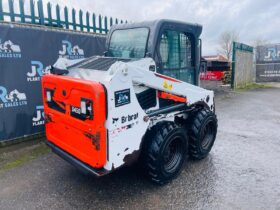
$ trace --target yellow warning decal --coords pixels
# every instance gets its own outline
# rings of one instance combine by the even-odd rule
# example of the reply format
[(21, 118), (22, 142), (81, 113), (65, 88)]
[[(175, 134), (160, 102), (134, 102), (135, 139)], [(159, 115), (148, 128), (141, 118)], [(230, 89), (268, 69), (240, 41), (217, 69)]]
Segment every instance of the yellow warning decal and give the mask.
[(167, 84), (169, 83), (165, 80), (163, 84), (164, 89), (168, 90), (172, 90), (173, 89), (173, 85), (171, 84)]

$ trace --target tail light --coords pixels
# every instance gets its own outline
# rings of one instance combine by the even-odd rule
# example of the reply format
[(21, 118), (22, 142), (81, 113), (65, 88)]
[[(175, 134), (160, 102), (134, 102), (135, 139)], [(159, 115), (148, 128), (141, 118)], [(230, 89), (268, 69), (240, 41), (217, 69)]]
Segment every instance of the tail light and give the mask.
[(81, 98), (81, 113), (85, 118), (86, 119), (93, 119), (93, 105), (92, 100), (84, 98)]
[(45, 94), (46, 100), (48, 103), (52, 102), (53, 98), (53, 90), (47, 89), (45, 89)]
[(50, 90), (49, 92), (48, 90), (46, 94), (47, 100), (47, 102), (51, 102), (52, 98)]

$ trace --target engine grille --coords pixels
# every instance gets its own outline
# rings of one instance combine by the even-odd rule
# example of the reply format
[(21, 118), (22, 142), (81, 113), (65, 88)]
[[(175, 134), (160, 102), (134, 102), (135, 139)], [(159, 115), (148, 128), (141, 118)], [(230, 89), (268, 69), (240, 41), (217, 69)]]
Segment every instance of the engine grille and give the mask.
[(127, 62), (131, 61), (130, 60), (130, 59), (115, 58), (103, 57), (94, 57), (96, 58), (89, 59), (81, 63), (77, 66), (76, 67), (87, 69), (99, 70), (106, 71), (111, 67), (111, 65), (118, 61)]

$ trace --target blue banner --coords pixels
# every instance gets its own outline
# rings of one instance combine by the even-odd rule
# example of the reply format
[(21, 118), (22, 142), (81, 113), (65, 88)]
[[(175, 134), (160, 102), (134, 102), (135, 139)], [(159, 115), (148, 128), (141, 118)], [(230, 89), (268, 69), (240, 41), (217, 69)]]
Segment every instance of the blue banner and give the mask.
[(0, 141), (8, 140), (39, 133), (44, 131), (44, 115), (42, 103), (41, 78), (47, 66), (54, 64), (59, 57), (63, 57), (69, 59), (77, 59), (89, 57), (95, 55), (102, 55), (105, 50), (105, 36), (81, 33), (77, 32), (71, 32), (43, 27), (30, 27), (18, 24), (14, 25), (9, 24), (0, 24)]

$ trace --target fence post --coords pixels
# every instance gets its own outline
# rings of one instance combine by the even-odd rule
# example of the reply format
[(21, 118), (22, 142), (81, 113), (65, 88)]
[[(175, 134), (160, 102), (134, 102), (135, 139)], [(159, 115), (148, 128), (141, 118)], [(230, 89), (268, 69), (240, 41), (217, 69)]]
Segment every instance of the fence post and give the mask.
[(66, 29), (69, 29), (69, 25), (68, 16), (68, 9), (65, 5), (64, 10), (64, 20)]
[(76, 12), (74, 8), (72, 10), (72, 18), (73, 30), (76, 30)]
[(82, 32), (84, 28), (83, 25), (83, 14), (82, 10), (79, 10), (79, 21), (80, 29)]
[(32, 0), (30, 0), (30, 11), (31, 19), (31, 23), (34, 24), (36, 23), (35, 16), (34, 1)]
[[(98, 21), (96, 16), (93, 12), (92, 17), (92, 26), (91, 23), (91, 15), (88, 11), (86, 12), (85, 23), (83, 17), (84, 12), (80, 8), (78, 20), (76, 20), (76, 11), (74, 8), (70, 11), (68, 9), (65, 5), (64, 10), (64, 19), (60, 16), (63, 15), (59, 4), (55, 4), (55, 13), (53, 18), (52, 13), (52, 3), (48, 2), (45, 9), (43, 3), (46, 3), (42, 0), (29, 0), (30, 7), (30, 16), (25, 10), (25, 1), (29, 1), (27, 0), (18, 0), (19, 4), (19, 13), (15, 13), (15, 9), (14, 0), (6, 0), (8, 3), (9, 11), (3, 11), (3, 0), (0, 0), (0, 21), (4, 20), (7, 15), (12, 23), (19, 19), (21, 23), (31, 22), (33, 24), (45, 25), (61, 27), (65, 27), (66, 29), (79, 30), (84, 31), (91, 32), (92, 28), (95, 33), (108, 33), (110, 27), (114, 24), (118, 24), (119, 20), (111, 17), (104, 16), (98, 15)], [(69, 13), (72, 12), (72, 22), (69, 18)], [(120, 19), (121, 23), (124, 21)], [(38, 10), (38, 16), (36, 15)], [(73, 26), (73, 28), (70, 27)]]
[(19, 0), (19, 4), (20, 14), (19, 13), (21, 20), (22, 21), (20, 22), (25, 23), (25, 17), (24, 4), (24, 0)]
[(235, 72), (235, 68), (236, 56), (236, 44), (234, 41), (232, 44), (232, 69), (231, 74), (232, 72), (231, 79), (231, 88), (234, 89)]
[(8, 2), (9, 4), (9, 8), (10, 18), (11, 22), (15, 22), (14, 6), (14, 4), (13, 0), (9, 0)]
[(4, 19), (3, 11), (3, 7), (2, 0), (0, 0), (0, 21), (3, 21)]
[(60, 7), (57, 3), (56, 8), (56, 19), (57, 27), (61, 27), (61, 23), (60, 12)]
[(94, 13), (93, 12), (92, 18), (93, 26), (93, 30), (96, 34), (96, 17)]
[(40, 25), (44, 25), (45, 23), (44, 24), (45, 20), (44, 22), (44, 16), (43, 5), (42, 0), (38, 0), (37, 4), (38, 6), (38, 11), (39, 19), (39, 23)]
[(54, 25), (51, 23), (53, 22), (52, 19), (51, 5), (51, 4), (49, 1), (47, 4), (48, 19), (49, 24), (50, 26)]
[(90, 16), (89, 12), (86, 12), (86, 22), (87, 32), (90, 32), (90, 24), (89, 20)]
[(106, 35), (108, 31), (107, 23), (108, 25), (107, 16), (105, 16), (104, 21), (104, 28)]
[(99, 17), (99, 31), (101, 34), (103, 30), (102, 25), (102, 18), (100, 14)]

